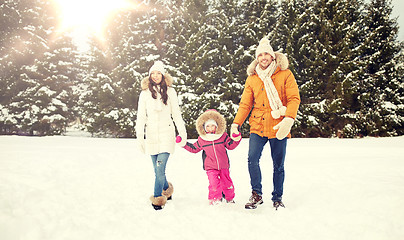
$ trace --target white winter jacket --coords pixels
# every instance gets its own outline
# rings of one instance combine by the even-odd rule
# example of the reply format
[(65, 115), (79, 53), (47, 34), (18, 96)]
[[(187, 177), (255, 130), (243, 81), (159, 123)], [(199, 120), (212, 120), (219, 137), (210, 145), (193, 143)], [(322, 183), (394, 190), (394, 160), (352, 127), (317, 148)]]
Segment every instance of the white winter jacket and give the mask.
[(152, 95), (147, 86), (149, 80), (146, 78), (142, 80), (142, 91), (139, 97), (136, 127), (135, 127), (138, 140), (142, 141), (146, 133), (145, 148), (145, 154), (154, 155), (165, 152), (173, 153), (175, 148), (175, 127), (176, 125), (179, 135), (186, 140), (187, 137), (185, 125), (181, 115), (181, 113), (176, 92), (172, 86), (172, 78), (166, 73), (165, 79), (168, 86), (167, 93), (168, 96), (167, 105), (164, 104), (161, 99), (161, 95), (157, 92), (157, 99), (153, 99)]

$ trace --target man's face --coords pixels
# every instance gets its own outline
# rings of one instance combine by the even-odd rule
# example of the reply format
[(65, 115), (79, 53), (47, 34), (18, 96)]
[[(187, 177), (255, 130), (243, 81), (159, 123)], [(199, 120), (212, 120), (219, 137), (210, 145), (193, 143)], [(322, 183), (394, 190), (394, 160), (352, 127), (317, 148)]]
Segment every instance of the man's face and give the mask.
[(260, 68), (264, 70), (271, 64), (273, 59), (272, 60), (272, 56), (269, 53), (265, 52), (260, 54), (259, 54), (257, 59), (259, 64)]

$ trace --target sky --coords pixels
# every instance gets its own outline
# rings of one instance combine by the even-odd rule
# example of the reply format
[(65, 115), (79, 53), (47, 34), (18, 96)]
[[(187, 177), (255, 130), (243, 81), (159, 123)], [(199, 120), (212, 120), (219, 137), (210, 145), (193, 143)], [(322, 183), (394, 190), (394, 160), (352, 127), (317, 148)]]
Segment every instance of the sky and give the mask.
[(398, 38), (400, 41), (404, 41), (404, 0), (392, 0), (393, 9), (392, 16), (394, 17), (398, 17), (398, 19), (397, 20), (400, 28), (399, 29)]

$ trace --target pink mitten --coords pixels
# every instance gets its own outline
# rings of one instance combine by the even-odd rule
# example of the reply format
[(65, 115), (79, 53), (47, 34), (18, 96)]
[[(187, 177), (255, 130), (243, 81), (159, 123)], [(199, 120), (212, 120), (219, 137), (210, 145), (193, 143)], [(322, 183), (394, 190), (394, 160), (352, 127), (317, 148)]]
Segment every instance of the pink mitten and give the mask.
[(186, 137), (181, 137), (179, 134), (176, 138), (176, 142), (180, 147), (184, 147), (186, 145), (187, 141), (187, 137), (185, 136)]
[(238, 124), (234, 124), (234, 122), (231, 126), (230, 131), (230, 137), (235, 141), (240, 141), (241, 139), (241, 134), (238, 129)]
[(241, 135), (240, 131), (238, 134), (234, 133), (232, 134), (232, 138), (236, 138)]

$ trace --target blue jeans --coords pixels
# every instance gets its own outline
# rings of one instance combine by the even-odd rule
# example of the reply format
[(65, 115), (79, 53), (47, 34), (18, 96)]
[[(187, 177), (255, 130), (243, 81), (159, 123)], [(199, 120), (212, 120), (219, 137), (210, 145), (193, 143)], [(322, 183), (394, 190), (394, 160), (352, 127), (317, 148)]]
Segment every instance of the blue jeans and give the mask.
[(249, 140), (248, 165), (252, 189), (254, 191), (260, 195), (262, 195), (262, 183), (261, 185), (262, 178), (260, 166), (260, 157), (261, 157), (263, 148), (268, 141), (269, 141), (273, 163), (273, 183), (274, 189), (272, 193), (272, 201), (279, 201), (282, 199), (283, 191), (283, 186), (285, 175), (284, 168), (284, 164), (286, 152), (287, 138), (280, 140), (276, 138), (268, 139), (268, 137), (262, 137), (256, 134), (252, 133)]
[(162, 191), (167, 189), (169, 187), (168, 182), (166, 178), (165, 171), (167, 162), (170, 154), (166, 152), (164, 153), (160, 153), (156, 155), (151, 155), (152, 160), (155, 174), (154, 196), (155, 197), (163, 196), (162, 195)]

